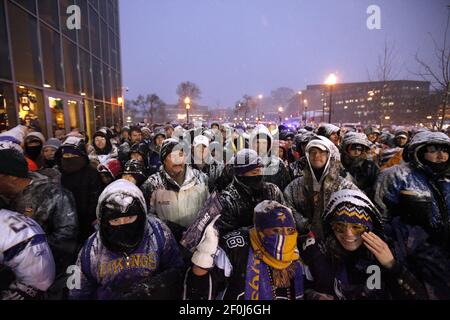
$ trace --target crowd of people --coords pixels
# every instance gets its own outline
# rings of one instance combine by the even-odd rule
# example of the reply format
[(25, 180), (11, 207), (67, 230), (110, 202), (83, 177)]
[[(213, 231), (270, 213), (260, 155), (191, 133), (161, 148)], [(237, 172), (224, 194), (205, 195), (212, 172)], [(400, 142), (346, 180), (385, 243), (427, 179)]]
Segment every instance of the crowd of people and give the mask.
[(0, 300), (118, 299), (257, 300), (435, 300), (450, 299), (450, 133), (411, 127), (379, 128), (375, 127), (343, 128), (327, 123), (303, 126), (230, 124), (213, 122), (209, 125), (175, 124), (101, 127), (90, 137), (76, 129), (67, 134), (46, 140), (43, 134), (34, 128), (18, 126), (0, 134)]

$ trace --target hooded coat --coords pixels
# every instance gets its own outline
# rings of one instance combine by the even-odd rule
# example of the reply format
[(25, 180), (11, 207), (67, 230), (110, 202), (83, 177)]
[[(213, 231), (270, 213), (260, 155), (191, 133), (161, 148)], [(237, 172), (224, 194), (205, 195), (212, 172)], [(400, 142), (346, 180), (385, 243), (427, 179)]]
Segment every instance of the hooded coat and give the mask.
[[(320, 140), (313, 140), (307, 145), (306, 150), (307, 165), (303, 171), (303, 176), (292, 181), (286, 188), (284, 192), (284, 196), (287, 204), (292, 210), (297, 221), (297, 226), (300, 233), (307, 233), (312, 228), (318, 235), (322, 235), (322, 226), (321, 215), (332, 194), (336, 191), (342, 189), (351, 189), (358, 190), (358, 187), (348, 179), (341, 176), (342, 166), (340, 162), (340, 156), (339, 151), (329, 139), (320, 136)], [(319, 144), (327, 149), (329, 156), (327, 162), (321, 175), (318, 180), (313, 170), (310, 163), (308, 150), (315, 144)]]
[(38, 223), (45, 232), (56, 263), (57, 272), (64, 272), (66, 267), (75, 260), (78, 234), (78, 222), (74, 200), (71, 193), (67, 190), (58, 185), (53, 183), (46, 177), (38, 173), (31, 172), (28, 177), (33, 180), (9, 205), (10, 210), (18, 212), (30, 217)]
[(252, 131), (250, 137), (250, 147), (252, 144), (258, 137), (258, 135), (264, 135), (268, 137), (268, 151), (267, 155), (261, 157), (264, 165), (263, 173), (264, 177), (264, 182), (274, 183), (279, 189), (283, 191), (287, 185), (291, 182), (291, 176), (288, 167), (283, 160), (276, 156), (272, 154), (272, 148), (274, 144), (274, 138), (266, 126), (262, 125), (257, 125)]
[(400, 216), (410, 224), (421, 226), (434, 237), (436, 242), (449, 245), (450, 192), (450, 181), (448, 160), (446, 170), (439, 174), (435, 173), (426, 165), (422, 163), (418, 156), (419, 150), (429, 144), (441, 144), (450, 146), (450, 138), (441, 132), (419, 132), (412, 140), (404, 150), (404, 159), (407, 163), (390, 168), (382, 172), (376, 181), (374, 200), (381, 210), (384, 221), (391, 221), (394, 216)]
[[(99, 164), (104, 164), (108, 160), (114, 158), (118, 158), (118, 148), (112, 144), (109, 136), (105, 130), (98, 130), (94, 135), (92, 141), (92, 147), (89, 153), (89, 160), (95, 164), (94, 167), (95, 167)], [(95, 139), (98, 135), (106, 139), (106, 145), (104, 149), (100, 149), (96, 147), (95, 143)]]
[(349, 132), (344, 137), (341, 146), (341, 158), (343, 166), (353, 179), (354, 184), (364, 192), (367, 196), (372, 197), (374, 184), (379, 173), (379, 168), (376, 163), (366, 158), (366, 155), (362, 155), (356, 159), (349, 156), (347, 149), (351, 144), (358, 144), (367, 148), (366, 152), (370, 151), (371, 144), (364, 133)]
[[(305, 294), (307, 299), (315, 300), (320, 299), (320, 294), (326, 294), (331, 296), (336, 300), (365, 300), (410, 299), (419, 300), (428, 298), (423, 285), (414, 274), (410, 272), (409, 267), (403, 261), (396, 259), (393, 266), (389, 269), (384, 268), (370, 251), (362, 244), (356, 251), (346, 251), (340, 244), (332, 230), (331, 223), (335, 214), (334, 209), (341, 203), (350, 203), (364, 210), (365, 214), (370, 217), (373, 225), (373, 232), (383, 239), (385, 237), (381, 215), (373, 204), (361, 191), (347, 190), (341, 190), (333, 195), (322, 216), (324, 223), (323, 236), (319, 237), (312, 232), (308, 236), (303, 242), (301, 256), (305, 264), (306, 286)], [(369, 288), (370, 278), (373, 273), (374, 267), (378, 267), (380, 278), (379, 287)]]
[(87, 240), (78, 257), (77, 264), (81, 271), (81, 281), (79, 289), (75, 288), (70, 291), (69, 298), (76, 300), (96, 299), (101, 300), (134, 299), (175, 299), (181, 295), (181, 291), (177, 289), (181, 287), (181, 270), (183, 264), (178, 247), (171, 232), (166, 225), (154, 216), (148, 215), (144, 198), (142, 192), (135, 186), (129, 182), (121, 179), (110, 184), (102, 193), (98, 201), (97, 210), (97, 218), (102, 219), (100, 210), (106, 200), (117, 194), (130, 196), (138, 201), (147, 218), (143, 238), (139, 245), (130, 254), (110, 251), (102, 242), (99, 230)]

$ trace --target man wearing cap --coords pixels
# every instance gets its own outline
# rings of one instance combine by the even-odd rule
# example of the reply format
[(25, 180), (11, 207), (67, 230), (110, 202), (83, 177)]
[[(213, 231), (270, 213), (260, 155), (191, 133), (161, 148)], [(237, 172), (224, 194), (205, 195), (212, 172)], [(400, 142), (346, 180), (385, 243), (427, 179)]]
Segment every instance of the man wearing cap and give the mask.
[(45, 140), (44, 136), (39, 132), (32, 132), (27, 134), (24, 141), (24, 154), (28, 163), (28, 167), (30, 171), (37, 171), (42, 165), (43, 161), (41, 153)]
[(208, 176), (208, 188), (211, 193), (215, 188), (215, 184), (216, 180), (220, 177), (224, 168), (224, 165), (213, 158), (211, 154), (209, 149), (210, 143), (209, 139), (205, 136), (199, 135), (194, 138), (192, 150), (191, 166), (196, 169), (202, 172)]
[(220, 236), (214, 225), (214, 219), (205, 230), (205, 235), (197, 247), (191, 259), (193, 266), (187, 272), (185, 284), (185, 299), (196, 300), (210, 300), (217, 299), (219, 293), (224, 292), (222, 300), (296, 300), (303, 299), (303, 269), (299, 257), (299, 251), (297, 247), (297, 233), (293, 216), (291, 210), (275, 201), (263, 201), (254, 208), (253, 225), (250, 229), (242, 229)]
[(186, 153), (183, 149), (179, 141), (171, 138), (164, 140), (161, 147), (160, 154), (160, 158), (163, 165), (161, 171), (150, 176), (141, 188), (147, 203), (149, 213), (157, 215), (161, 219), (166, 222), (178, 241), (181, 237), (182, 233), (193, 221), (209, 195), (206, 175), (186, 164)]
[(118, 153), (118, 157), (122, 164), (126, 163), (129, 159), (128, 157), (131, 146), (142, 141), (142, 133), (140, 128), (136, 126), (134, 126), (130, 128), (130, 139), (125, 141), (120, 145)]
[(41, 167), (37, 172), (48, 177), (54, 182), (60, 184), (61, 172), (57, 169), (56, 164), (55, 155), (57, 150), (61, 144), (60, 140), (53, 138), (49, 138), (42, 148), (42, 153), (43, 163)]
[(164, 130), (160, 130), (156, 132), (155, 133), (150, 144), (148, 144), (148, 165), (149, 175), (151, 175), (157, 173), (160, 169), (162, 164), (160, 158), (160, 152), (163, 141), (166, 139), (166, 134)]
[(287, 204), (293, 210), (297, 223), (298, 228), (300, 233), (307, 233), (311, 230), (321, 236), (322, 234), (322, 224), (321, 215), (333, 192), (343, 188), (350, 189), (359, 189), (351, 182), (351, 178), (347, 179), (342, 176), (343, 167), (340, 161), (340, 153), (336, 146), (327, 138), (320, 136), (320, 139), (311, 140), (306, 147), (307, 166), (303, 169), (303, 176), (295, 179), (285, 189), (284, 194)]
[(389, 168), (402, 163), (403, 161), (403, 152), (404, 148), (409, 141), (409, 134), (406, 130), (400, 129), (395, 132), (394, 139), (395, 144), (397, 148), (394, 154), (390, 157), (388, 161), (381, 166), (380, 168), (382, 171)]
[(125, 165), (123, 171), (122, 176), (121, 178), (131, 182), (140, 188), (142, 184), (146, 181), (148, 177), (146, 173), (147, 171), (144, 166), (142, 162), (137, 160), (129, 160)]
[(341, 147), (341, 156), (342, 162), (347, 172), (351, 175), (356, 186), (362, 190), (367, 196), (372, 197), (373, 193), (373, 187), (379, 172), (379, 167), (372, 161), (367, 159), (367, 155), (370, 149), (371, 144), (364, 133), (349, 132), (344, 135)]
[(283, 195), (279, 188), (274, 184), (263, 181), (263, 170), (264, 166), (261, 159), (254, 150), (248, 149), (243, 149), (237, 153), (232, 162), (232, 169), (233, 173), (232, 182), (223, 190), (212, 195), (218, 199), (221, 206), (221, 216), (217, 222), (216, 226), (221, 235), (243, 227), (250, 227), (253, 223), (253, 210), (258, 203), (264, 200), (272, 200), (284, 203)]
[(94, 224), (96, 220), (95, 213), (95, 209), (98, 197), (102, 190), (102, 186), (96, 169), (89, 164), (89, 160), (86, 149), (86, 145), (84, 139), (74, 136), (69, 136), (57, 151), (55, 157), (58, 167), (61, 172), (61, 184), (73, 194), (75, 201), (80, 230), (79, 237), (79, 244), (82, 244), (94, 231)]
[(65, 272), (65, 268), (71, 263), (75, 253), (76, 247), (76, 241), (78, 233), (78, 222), (73, 199), (71, 195), (68, 191), (53, 183), (46, 177), (38, 173), (28, 171), (27, 163), (23, 155), (15, 149), (0, 149), (0, 195), (4, 196), (8, 201), (6, 209), (18, 212), (37, 221), (46, 233), (49, 244), (55, 258), (57, 273)]

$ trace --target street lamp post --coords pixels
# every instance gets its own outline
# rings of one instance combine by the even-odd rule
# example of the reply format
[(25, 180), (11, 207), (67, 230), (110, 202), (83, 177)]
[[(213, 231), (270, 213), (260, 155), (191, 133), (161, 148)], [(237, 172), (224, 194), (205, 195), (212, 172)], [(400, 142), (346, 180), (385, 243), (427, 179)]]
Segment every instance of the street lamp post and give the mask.
[(189, 97), (186, 97), (184, 100), (185, 107), (186, 111), (186, 121), (188, 125), (189, 123), (189, 113), (191, 101)]
[(260, 119), (260, 113), (259, 115), (260, 105), (263, 98), (263, 95), (261, 94), (258, 95), (259, 103), (257, 105), (257, 119)]
[(282, 118), (281, 113), (283, 112), (283, 108), (284, 107), (280, 106), (278, 107), (279, 119), (280, 125), (282, 122)]
[(304, 99), (303, 101), (305, 116), (305, 127), (307, 124), (307, 115), (308, 117), (307, 108), (308, 108), (307, 103), (308, 102), (307, 99)]
[(337, 79), (336, 75), (332, 73), (332, 74), (329, 75), (325, 83), (325, 84), (329, 85), (330, 89), (329, 105), (328, 109), (329, 113), (329, 117), (328, 122), (331, 123), (332, 104), (332, 100), (333, 88), (336, 83), (337, 83)]

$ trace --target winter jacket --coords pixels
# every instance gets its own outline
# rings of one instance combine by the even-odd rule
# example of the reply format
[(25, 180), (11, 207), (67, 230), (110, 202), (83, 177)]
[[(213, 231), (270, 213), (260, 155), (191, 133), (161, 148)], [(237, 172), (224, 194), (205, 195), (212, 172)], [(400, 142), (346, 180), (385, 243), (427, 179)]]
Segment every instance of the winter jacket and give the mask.
[[(197, 276), (192, 273), (191, 268), (187, 271), (184, 284), (184, 294), (183, 299), (190, 300), (212, 300), (216, 299), (227, 300), (245, 300), (246, 292), (246, 286), (249, 276), (248, 268), (249, 256), (253, 251), (247, 230), (236, 230), (219, 238), (219, 247), (214, 259), (214, 268), (207, 274), (203, 276)], [(303, 286), (298, 293), (293, 290), (294, 296), (298, 299), (303, 299)], [(259, 286), (271, 286), (270, 280), (266, 282), (260, 278)], [(277, 300), (277, 297), (272, 298)], [(303, 272), (300, 272), (303, 276)]]
[(279, 187), (283, 191), (287, 185), (291, 182), (291, 176), (289, 172), (288, 168), (281, 158), (272, 154), (272, 149), (274, 146), (274, 138), (268, 129), (268, 128), (263, 125), (258, 125), (252, 131), (250, 137), (250, 146), (257, 139), (259, 135), (264, 135), (268, 137), (269, 141), (268, 147), (269, 151), (267, 155), (262, 157), (264, 165), (263, 173), (265, 182), (273, 183)]
[(444, 133), (419, 132), (406, 147), (403, 155), (407, 163), (390, 168), (381, 173), (376, 183), (374, 200), (381, 210), (385, 221), (389, 221), (395, 216), (399, 216), (409, 224), (422, 226), (430, 234), (434, 241), (443, 245), (449, 245), (450, 223), (450, 180), (448, 163), (446, 171), (440, 174), (434, 173), (428, 166), (424, 165), (418, 157), (419, 149), (430, 143), (450, 145), (450, 140)]
[(381, 171), (385, 170), (391, 167), (402, 163), (403, 162), (403, 158), (402, 156), (403, 152), (403, 148), (398, 148), (399, 150), (383, 164), (380, 168)]
[[(384, 269), (363, 244), (359, 249), (353, 252), (341, 252), (339, 259), (331, 252), (327, 243), (311, 233), (303, 242), (301, 254), (306, 276), (305, 289), (305, 299), (310, 300), (319, 300), (319, 294), (329, 294), (336, 300), (376, 300), (399, 299), (414, 299), (421, 300), (427, 298), (425, 290), (420, 281), (402, 264), (395, 263), (391, 269)], [(375, 276), (375, 266), (380, 271), (379, 288), (371, 288), (367, 285), (377, 283), (369, 277)]]
[[(78, 256), (77, 265), (81, 271), (81, 282), (79, 288), (73, 288), (68, 295), (70, 299), (84, 300), (89, 299), (106, 300), (129, 299), (177, 299), (181, 294), (181, 278), (183, 263), (176, 243), (168, 227), (154, 216), (148, 216), (143, 239), (136, 249), (129, 254), (111, 251), (104, 246), (98, 231), (87, 240)], [(104, 201), (110, 197), (117, 191), (113, 187), (107, 191), (103, 192), (97, 207), (97, 217)], [(134, 189), (120, 191), (121, 193), (128, 192), (130, 196), (139, 200), (143, 208), (146, 208), (142, 194), (137, 194)]]
[(198, 212), (202, 207), (209, 195), (208, 188), (208, 179), (206, 175), (201, 172), (186, 165), (185, 179), (181, 187), (177, 182), (172, 179), (164, 169), (160, 172), (149, 177), (145, 183), (141, 186), (147, 205), (149, 214), (154, 214), (167, 223), (176, 236), (178, 241), (181, 236), (181, 232), (179, 228), (183, 229), (189, 226), (196, 217)]
[[(284, 191), (284, 195), (287, 205), (292, 209), (300, 233), (307, 233), (311, 226), (318, 235), (322, 235), (322, 223), (320, 217), (332, 194), (336, 191), (342, 189), (359, 189), (349, 179), (342, 177), (342, 167), (339, 152), (332, 142), (321, 136), (321, 144), (325, 146), (329, 152), (329, 157), (319, 181), (316, 177), (307, 157), (307, 165), (303, 171), (303, 176), (294, 180), (288, 185)], [(312, 140), (307, 147), (313, 142), (316, 142), (320, 140)]]
[(373, 192), (373, 188), (379, 173), (379, 168), (373, 161), (365, 159), (351, 159), (345, 152), (342, 156), (342, 162), (346, 170), (351, 176), (354, 184), (360, 189), (368, 196), (372, 199)]
[(45, 232), (56, 263), (57, 273), (64, 271), (66, 266), (70, 264), (75, 260), (77, 239), (78, 235), (78, 222), (74, 200), (72, 194), (67, 190), (53, 183), (46, 177), (38, 173), (29, 173), (29, 177), (32, 181), (10, 204), (9, 209), (21, 213), (29, 217), (38, 222)]
[[(0, 300), (12, 300), (39, 299), (43, 292), (47, 290), (54, 281), (55, 273), (55, 266), (52, 253), (47, 243), (45, 233), (36, 221), (23, 215), (23, 214), (2, 209), (0, 213)], [(13, 277), (11, 278), (12, 282), (8, 283), (4, 283), (4, 280), (6, 271), (10, 271)], [(5, 287), (1, 286), (3, 283)]]
[(227, 233), (244, 227), (248, 227), (253, 225), (253, 215), (255, 206), (264, 200), (273, 200), (283, 204), (284, 203), (283, 194), (277, 186), (271, 183), (264, 182), (262, 190), (257, 192), (251, 190), (240, 182), (237, 178), (234, 178), (232, 183), (221, 192), (213, 195), (217, 197), (222, 207), (221, 217), (217, 221), (215, 225), (222, 235)]
[(96, 219), (95, 212), (98, 198), (103, 188), (96, 169), (89, 165), (89, 161), (84, 144), (83, 140), (79, 139), (77, 148), (86, 160), (86, 164), (85, 167), (78, 171), (73, 173), (69, 173), (62, 171), (61, 167), (62, 151), (60, 147), (55, 155), (55, 159), (61, 172), (61, 185), (72, 193), (75, 201), (79, 225), (79, 244), (82, 244), (91, 234), (95, 232), (94, 226)]
[(210, 193), (214, 191), (216, 188), (216, 184), (215, 184), (217, 180), (221, 176), (224, 169), (224, 164), (216, 160), (211, 158), (208, 163), (206, 163), (201, 169), (199, 165), (193, 164), (192, 163), (192, 168), (196, 169), (202, 172), (206, 175), (208, 176), (208, 188)]
[(94, 148), (93, 147), (89, 153), (89, 159), (95, 168), (99, 165), (97, 164), (102, 164), (106, 163), (107, 160), (114, 158), (118, 158), (118, 149), (115, 145), (111, 145), (111, 150), (110, 152), (105, 154), (101, 153), (98, 153), (96, 149)]
[[(401, 221), (400, 217), (395, 217), (391, 223), (385, 225), (385, 235), (389, 238), (391, 249), (398, 265), (405, 269), (409, 270), (423, 285), (426, 291), (426, 298), (434, 300), (450, 300), (450, 253), (441, 247), (430, 242), (430, 236), (422, 227), (409, 225)], [(411, 290), (411, 286), (406, 286), (404, 281), (401, 287), (406, 292)]]

